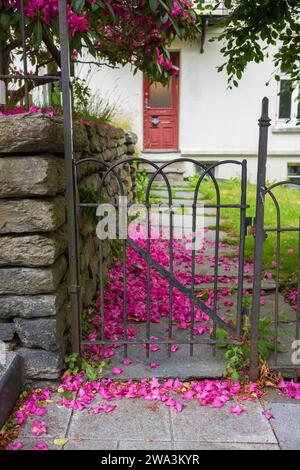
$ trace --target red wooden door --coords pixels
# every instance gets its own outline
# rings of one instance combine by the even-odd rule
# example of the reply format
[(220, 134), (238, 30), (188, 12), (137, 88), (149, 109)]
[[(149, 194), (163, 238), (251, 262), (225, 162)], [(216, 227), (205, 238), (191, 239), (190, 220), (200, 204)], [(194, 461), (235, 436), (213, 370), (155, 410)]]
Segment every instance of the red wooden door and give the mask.
[[(179, 142), (178, 143), (179, 91), (179, 77), (175, 76), (171, 78), (168, 87), (158, 83), (151, 84), (144, 78), (144, 150), (178, 150)], [(174, 64), (179, 65), (179, 53), (171, 53), (171, 59)]]

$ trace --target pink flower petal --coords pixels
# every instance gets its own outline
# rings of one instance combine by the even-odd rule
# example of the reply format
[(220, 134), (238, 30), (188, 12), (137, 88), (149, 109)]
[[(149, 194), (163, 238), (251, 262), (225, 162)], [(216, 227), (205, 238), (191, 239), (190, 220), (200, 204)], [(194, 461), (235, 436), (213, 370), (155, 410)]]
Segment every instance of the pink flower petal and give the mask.
[(19, 451), (23, 449), (24, 445), (22, 442), (16, 442), (11, 444), (5, 449), (8, 450), (15, 451)]
[(264, 417), (268, 420), (276, 419), (275, 418), (269, 410), (265, 410), (262, 412), (263, 416), (266, 416)]
[(244, 411), (245, 413), (246, 409), (243, 405), (237, 405), (235, 406), (231, 406), (230, 411), (231, 414), (236, 414), (234, 415), (240, 416)]
[(151, 368), (154, 369), (160, 367), (160, 363), (152, 362), (150, 365)]
[(39, 442), (34, 448), (34, 450), (43, 451), (49, 450), (48, 445), (44, 442)]
[(132, 360), (131, 360), (127, 358), (128, 359), (124, 359), (123, 362), (123, 364), (126, 366), (128, 366), (132, 364)]

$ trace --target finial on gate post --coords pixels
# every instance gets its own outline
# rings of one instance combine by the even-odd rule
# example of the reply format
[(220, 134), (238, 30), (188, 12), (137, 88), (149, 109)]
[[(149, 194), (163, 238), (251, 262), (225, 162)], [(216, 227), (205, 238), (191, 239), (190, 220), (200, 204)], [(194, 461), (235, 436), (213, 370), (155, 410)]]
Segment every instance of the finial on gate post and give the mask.
[(261, 116), (259, 120), (259, 126), (262, 127), (269, 127), (271, 124), (271, 120), (269, 116), (269, 99), (266, 97), (264, 97), (262, 101), (262, 112)]

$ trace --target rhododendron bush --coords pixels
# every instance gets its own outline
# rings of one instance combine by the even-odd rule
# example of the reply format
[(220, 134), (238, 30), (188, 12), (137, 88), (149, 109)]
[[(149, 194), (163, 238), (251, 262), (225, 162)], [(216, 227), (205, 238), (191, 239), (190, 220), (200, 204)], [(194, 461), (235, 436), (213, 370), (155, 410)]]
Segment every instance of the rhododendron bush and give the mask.
[[(171, 62), (167, 48), (176, 37), (186, 40), (195, 38), (199, 32), (199, 24), (202, 7), (196, 9), (190, 0), (67, 0), (68, 22), (71, 50), (74, 62), (82, 54), (88, 52), (95, 61), (105, 60), (113, 65), (131, 63), (134, 69), (144, 71), (151, 80), (167, 81), (169, 76), (178, 73), (178, 69)], [(35, 74), (44, 65), (60, 66), (58, 15), (58, 0), (26, 0), (25, 4), (27, 45), (29, 58)], [(0, 0), (0, 48), (2, 52), (2, 69), (5, 74), (12, 71), (13, 61), (22, 44), (21, 27), (20, 0)], [(17, 93), (11, 94), (15, 102), (23, 95), (22, 87)], [(31, 89), (38, 84), (33, 81), (29, 85)]]

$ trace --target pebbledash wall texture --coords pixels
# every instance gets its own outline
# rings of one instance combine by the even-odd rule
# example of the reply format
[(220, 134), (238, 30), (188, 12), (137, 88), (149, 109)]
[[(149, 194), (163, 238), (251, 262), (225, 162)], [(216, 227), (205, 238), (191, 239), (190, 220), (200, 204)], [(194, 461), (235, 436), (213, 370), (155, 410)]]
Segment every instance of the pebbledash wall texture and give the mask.
[[(9, 349), (17, 351), (22, 356), (26, 381), (57, 379), (60, 375), (70, 328), (70, 308), (67, 290), (68, 277), (66, 214), (63, 125), (61, 119), (40, 115), (25, 114), (0, 118), (0, 340), (6, 342)], [(119, 129), (104, 127), (94, 124), (74, 123), (74, 144), (75, 158), (93, 157), (106, 162), (111, 162), (131, 157), (135, 152), (136, 136)], [(82, 298), (85, 306), (92, 301), (98, 287), (99, 275), (98, 241), (96, 237), (95, 223), (87, 213), (81, 213), (80, 218), (80, 254)], [(95, 164), (81, 165), (78, 172), (79, 192), (85, 195), (93, 193), (99, 183), (99, 167)], [(120, 167), (119, 173), (127, 189), (129, 202), (135, 200), (135, 169), (133, 164), (126, 163)], [(118, 194), (118, 186), (112, 175), (106, 182), (103, 195), (106, 200), (115, 200)], [(107, 241), (103, 249), (104, 265), (108, 268), (112, 260), (111, 244)]]

